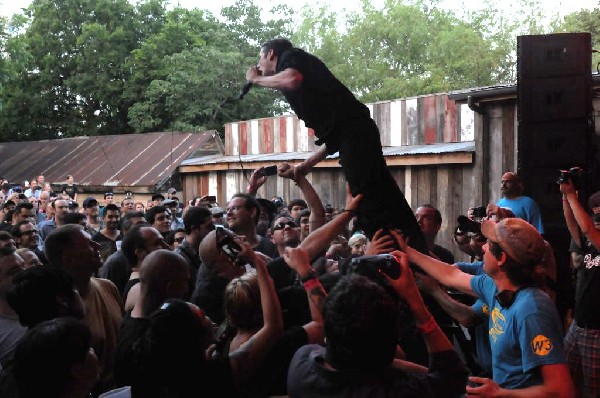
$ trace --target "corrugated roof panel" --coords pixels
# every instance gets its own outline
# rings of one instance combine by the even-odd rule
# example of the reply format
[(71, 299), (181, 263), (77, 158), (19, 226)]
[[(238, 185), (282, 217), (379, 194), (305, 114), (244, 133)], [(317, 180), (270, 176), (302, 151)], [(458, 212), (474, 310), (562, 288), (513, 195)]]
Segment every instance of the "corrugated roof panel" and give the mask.
[(0, 143), (0, 175), (14, 183), (21, 183), (43, 173), (47, 182), (60, 183), (66, 180), (66, 174), (72, 174), (76, 183), (83, 186), (95, 185), (126, 186), (153, 186), (172, 174), (184, 159), (195, 153), (212, 153), (222, 148), (222, 144), (213, 141), (220, 140), (213, 130), (200, 133), (152, 133), (68, 138), (56, 140), (24, 142)]
[[(289, 153), (276, 153), (256, 155), (228, 155), (222, 156), (220, 155), (208, 156), (200, 158), (189, 159), (182, 162), (180, 166), (196, 166), (225, 163), (241, 163), (270, 162), (277, 163), (287, 161), (306, 160), (313, 152), (291, 152)], [(469, 152), (475, 152), (475, 144), (472, 140), (468, 142), (450, 143), (444, 143), (421, 145), (390, 147), (383, 147), (383, 152), (384, 156), (393, 156), (435, 154)], [(338, 157), (337, 153), (326, 158), (330, 159), (334, 159)]]

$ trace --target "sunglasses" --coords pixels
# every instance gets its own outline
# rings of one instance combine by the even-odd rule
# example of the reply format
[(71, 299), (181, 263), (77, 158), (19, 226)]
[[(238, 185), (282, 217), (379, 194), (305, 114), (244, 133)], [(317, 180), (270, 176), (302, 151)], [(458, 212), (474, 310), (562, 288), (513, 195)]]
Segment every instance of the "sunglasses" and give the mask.
[(287, 226), (291, 227), (289, 228), (295, 228), (299, 226), (295, 223), (296, 222), (289, 220), (291, 221), (286, 222), (282, 222), (277, 224), (273, 226), (273, 231), (282, 230)]

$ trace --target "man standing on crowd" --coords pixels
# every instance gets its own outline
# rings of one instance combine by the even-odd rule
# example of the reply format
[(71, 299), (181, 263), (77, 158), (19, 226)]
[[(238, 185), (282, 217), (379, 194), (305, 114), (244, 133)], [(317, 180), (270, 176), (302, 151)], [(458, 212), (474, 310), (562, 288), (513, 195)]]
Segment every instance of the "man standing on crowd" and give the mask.
[(544, 234), (544, 230), (539, 207), (532, 198), (522, 195), (524, 188), (521, 180), (514, 172), (507, 172), (502, 176), (501, 183), (501, 188), (502, 198), (495, 203), (500, 207), (505, 207), (512, 210), (516, 217), (524, 219), (536, 228), (540, 234)]
[[(257, 66), (250, 67), (245, 77), (249, 83), (281, 91), (293, 110), (308, 128), (312, 128), (319, 139), (316, 143), (322, 147), (294, 169), (294, 174), (307, 174), (311, 168), (326, 157), (339, 151), (341, 164), (353, 196), (362, 193), (364, 197), (358, 209), (358, 218), (366, 234), (370, 239), (379, 228), (401, 229), (410, 239), (411, 245), (426, 254), (427, 246), (411, 209), (386, 165), (382, 152), (379, 131), (366, 106), (358, 101), (350, 91), (340, 82), (318, 58), (300, 49), (293, 47), (291, 42), (285, 39), (273, 39), (262, 45)], [(280, 167), (279, 173), (287, 172)]]

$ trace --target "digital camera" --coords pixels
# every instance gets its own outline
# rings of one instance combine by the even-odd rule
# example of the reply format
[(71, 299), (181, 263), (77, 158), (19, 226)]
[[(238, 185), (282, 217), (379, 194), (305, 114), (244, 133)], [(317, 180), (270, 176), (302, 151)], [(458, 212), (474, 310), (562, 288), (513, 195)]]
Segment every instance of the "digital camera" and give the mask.
[(570, 181), (577, 190), (580, 187), (582, 178), (584, 174), (584, 169), (580, 167), (573, 167), (568, 170), (560, 170), (559, 177), (557, 181), (558, 184), (562, 184)]
[(368, 255), (352, 258), (349, 265), (349, 273), (353, 273), (365, 276), (372, 280), (380, 278), (379, 272), (383, 272), (391, 278), (396, 279), (400, 276), (401, 268), (395, 257), (390, 254), (380, 254), (378, 255)]

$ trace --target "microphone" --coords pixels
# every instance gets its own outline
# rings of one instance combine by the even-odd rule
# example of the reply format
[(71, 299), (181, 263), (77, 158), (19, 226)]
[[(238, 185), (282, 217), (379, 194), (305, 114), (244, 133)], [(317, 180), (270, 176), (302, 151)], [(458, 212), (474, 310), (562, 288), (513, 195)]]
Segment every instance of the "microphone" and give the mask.
[(243, 100), (244, 96), (248, 93), (253, 84), (250, 82), (246, 82), (242, 88), (239, 95), (239, 100)]

